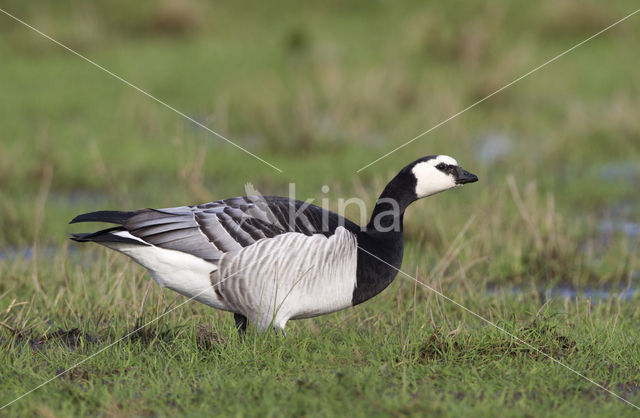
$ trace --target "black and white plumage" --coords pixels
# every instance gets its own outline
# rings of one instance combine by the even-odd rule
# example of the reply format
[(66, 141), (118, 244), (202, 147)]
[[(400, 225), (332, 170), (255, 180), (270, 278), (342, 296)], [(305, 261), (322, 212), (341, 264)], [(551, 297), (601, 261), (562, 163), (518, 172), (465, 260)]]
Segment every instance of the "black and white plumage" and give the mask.
[(91, 233), (72, 234), (72, 240), (96, 242), (127, 255), (146, 268), (158, 284), (218, 309), (233, 312), (239, 329), (245, 329), (248, 322), (254, 323), (261, 332), (272, 326), (283, 330), (288, 320), (312, 317), (337, 311), (364, 302), (384, 290), (394, 280), (403, 258), (403, 214), (408, 205), (418, 199), (467, 183), (477, 181), (477, 177), (463, 170), (453, 158), (442, 155), (424, 157), (406, 166), (387, 185), (376, 203), (369, 223), (362, 227), (335, 213), (311, 204), (283, 197), (265, 196), (237, 197), (199, 205), (162, 209), (144, 209), (130, 212), (116, 211), (98, 211), (77, 216), (71, 222), (108, 222), (118, 226)]

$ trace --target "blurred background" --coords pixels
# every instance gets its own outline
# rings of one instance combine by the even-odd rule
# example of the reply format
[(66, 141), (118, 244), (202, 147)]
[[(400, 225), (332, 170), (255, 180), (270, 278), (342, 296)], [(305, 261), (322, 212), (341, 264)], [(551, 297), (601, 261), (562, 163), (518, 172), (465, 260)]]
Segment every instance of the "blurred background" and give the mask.
[[(517, 285), (632, 286), (638, 275), (640, 148), (640, 48), (640, 16), (633, 17), (356, 175), (356, 170), (635, 10), (636, 1), (445, 2), (333, 1), (307, 3), (279, 0), (268, 2), (214, 2), (199, 0), (124, 1), (0, 0), (1, 7), (285, 171), (278, 172), (223, 141), (15, 21), (0, 13), (0, 259), (68, 251), (67, 233), (79, 230), (66, 224), (75, 214), (102, 209), (158, 208), (200, 203), (244, 194), (244, 184), (251, 181), (262, 194), (287, 195), (289, 182), (295, 182), (299, 200), (358, 196), (373, 203), (387, 181), (404, 165), (426, 154), (449, 154), (481, 178), (479, 183), (422, 201), (409, 209), (406, 220), (408, 244), (404, 270), (421, 273), (435, 268), (467, 221), (474, 216), (451, 263), (444, 266), (437, 280), (463, 282), (470, 286)], [(24, 279), (9, 267), (3, 274), (14, 282)], [(328, 195), (320, 190), (324, 184), (331, 186)]]

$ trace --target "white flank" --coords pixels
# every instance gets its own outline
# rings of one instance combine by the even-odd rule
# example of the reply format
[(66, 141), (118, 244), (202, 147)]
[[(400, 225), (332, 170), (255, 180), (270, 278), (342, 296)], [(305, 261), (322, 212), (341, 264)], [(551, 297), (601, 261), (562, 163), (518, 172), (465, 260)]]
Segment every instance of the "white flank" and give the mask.
[(242, 313), (261, 330), (265, 330), (271, 324), (276, 327), (283, 328), (288, 320), (311, 317), (333, 312), (351, 306), (353, 292), (356, 286), (357, 246), (355, 236), (342, 227), (338, 227), (334, 235), (328, 238), (319, 234), (310, 236), (292, 232), (261, 240), (241, 250), (225, 254), (220, 261), (219, 268), (215, 275), (216, 282), (221, 284), (221, 292), (226, 303), (232, 311)]
[[(193, 255), (179, 251), (147, 245), (139, 245), (117, 242), (101, 242), (101, 244), (127, 255), (147, 269), (155, 281), (162, 287), (166, 287), (183, 295), (218, 309), (228, 310), (226, 304), (218, 296), (211, 285), (210, 276), (211, 272), (216, 270), (217, 266)], [(126, 231), (119, 231), (112, 234), (144, 242)]]

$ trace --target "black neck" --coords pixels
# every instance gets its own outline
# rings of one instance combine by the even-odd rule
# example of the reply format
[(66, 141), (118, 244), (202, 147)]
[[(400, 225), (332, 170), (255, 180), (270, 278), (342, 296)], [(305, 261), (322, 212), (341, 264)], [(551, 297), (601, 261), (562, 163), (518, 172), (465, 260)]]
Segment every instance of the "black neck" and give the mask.
[(402, 172), (392, 180), (385, 188), (379, 197), (377, 201), (366, 229), (369, 231), (374, 231), (387, 232), (391, 228), (402, 231), (403, 223), (403, 216), (406, 209), (412, 202), (416, 200), (414, 193), (408, 193), (407, 188), (409, 185), (409, 190), (413, 190), (415, 186), (415, 181), (411, 184), (407, 185), (408, 182)]
[(409, 173), (400, 172), (386, 187), (378, 199), (367, 226), (358, 233), (357, 287), (354, 291), (352, 303), (354, 305), (364, 302), (384, 290), (394, 279), (397, 274), (402, 262), (403, 252), (403, 220), (404, 212), (411, 202), (416, 200), (414, 192), (415, 188), (415, 178)]

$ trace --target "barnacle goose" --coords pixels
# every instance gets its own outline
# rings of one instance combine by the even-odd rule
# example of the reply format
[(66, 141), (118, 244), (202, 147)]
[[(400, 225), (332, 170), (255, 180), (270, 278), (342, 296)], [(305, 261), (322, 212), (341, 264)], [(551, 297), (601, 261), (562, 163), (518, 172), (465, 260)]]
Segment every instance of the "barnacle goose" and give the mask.
[(478, 178), (460, 167), (454, 158), (443, 155), (422, 157), (402, 169), (387, 185), (377, 201), (368, 224), (362, 227), (337, 214), (311, 204), (284, 197), (264, 196), (236, 197), (195, 206), (129, 211), (100, 211), (79, 215), (70, 222), (109, 222), (117, 226), (91, 233), (73, 233), (70, 238), (79, 242), (95, 242), (125, 254), (146, 268), (157, 283), (212, 307), (233, 313), (239, 331), (245, 331), (248, 322), (254, 323), (261, 332), (271, 327), (282, 330), (290, 319), (308, 318), (333, 312), (362, 303), (384, 290), (394, 279), (403, 259), (403, 217), (405, 209), (415, 200), (467, 183), (476, 182)]

